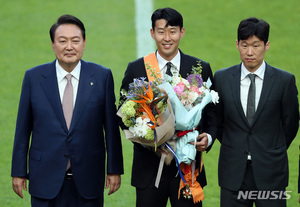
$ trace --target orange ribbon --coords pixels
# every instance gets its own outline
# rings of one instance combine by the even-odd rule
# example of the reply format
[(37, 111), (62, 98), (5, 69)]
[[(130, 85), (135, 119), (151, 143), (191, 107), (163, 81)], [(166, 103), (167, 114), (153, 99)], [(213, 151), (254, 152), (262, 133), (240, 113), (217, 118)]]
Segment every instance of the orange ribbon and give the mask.
[[(152, 74), (154, 69), (154, 72), (155, 70), (156, 76), (157, 78), (161, 78), (160, 68), (159, 67), (157, 59), (155, 52), (154, 52), (144, 57), (145, 68), (147, 73), (148, 80), (150, 83), (150, 81), (152, 82), (155, 78)], [(147, 63), (149, 67), (150, 65), (150, 68), (147, 67)]]
[[(184, 176), (183, 176), (186, 182), (185, 184), (181, 178), (178, 195), (178, 199), (179, 199), (181, 194), (181, 190), (187, 186), (185, 185), (188, 185), (193, 198), (193, 202), (196, 203), (204, 200), (204, 193), (202, 188), (200, 184), (196, 179), (199, 174), (199, 170), (197, 168), (194, 172), (194, 175), (192, 175), (192, 166), (184, 163), (180, 163), (180, 168), (184, 174)], [(200, 173), (202, 170), (203, 162), (202, 157), (202, 153), (201, 156), (201, 164)]]

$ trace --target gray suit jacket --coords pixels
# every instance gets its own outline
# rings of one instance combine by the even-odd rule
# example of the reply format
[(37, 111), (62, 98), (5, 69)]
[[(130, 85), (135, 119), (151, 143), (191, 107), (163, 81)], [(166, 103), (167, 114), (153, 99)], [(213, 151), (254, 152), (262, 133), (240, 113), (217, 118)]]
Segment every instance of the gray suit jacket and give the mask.
[(218, 174), (219, 174), (219, 185), (224, 188), (235, 191), (240, 189), (245, 172), (248, 152), (251, 152), (253, 168), (253, 172), (256, 185), (259, 190), (269, 190), (282, 189), (288, 185), (288, 164), (287, 149), (296, 135), (299, 127), (299, 107), (297, 95), (298, 94), (294, 75), (266, 64), (266, 68), (261, 95), (252, 125), (248, 125), (246, 117), (243, 111), (240, 99), (240, 88), (241, 64), (239, 64), (216, 72), (214, 78), (215, 89), (219, 94), (220, 98), (220, 102), (217, 106), (218, 120), (218, 133), (217, 137), (221, 143)]

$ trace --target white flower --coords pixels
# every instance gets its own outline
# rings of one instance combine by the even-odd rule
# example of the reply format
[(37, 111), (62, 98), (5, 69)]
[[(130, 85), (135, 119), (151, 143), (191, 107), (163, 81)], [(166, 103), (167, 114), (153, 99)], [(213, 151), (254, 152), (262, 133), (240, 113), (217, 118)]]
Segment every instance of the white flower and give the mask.
[(202, 85), (203, 88), (209, 88), (208, 85), (208, 83), (207, 82), (203, 82)]
[(186, 87), (189, 88), (190, 86), (189, 82), (185, 79), (177, 76), (172, 76), (172, 85), (173, 87), (177, 85), (178, 83), (183, 82)]
[(204, 81), (202, 85), (206, 88), (209, 89), (211, 87), (212, 83), (209, 77), (205, 83)]
[(194, 92), (189, 92), (188, 95), (188, 99), (190, 103), (194, 103), (198, 97), (198, 93)]
[(210, 91), (212, 97), (212, 101), (214, 104), (219, 103), (219, 97), (217, 92), (213, 90)]
[(144, 137), (147, 133), (147, 129), (150, 128), (147, 124), (150, 120), (149, 118), (141, 119), (143, 118), (139, 117), (136, 120), (136, 124), (132, 127), (129, 128), (130, 132), (131, 132), (135, 135), (133, 136)]
[(203, 85), (199, 88), (199, 92), (201, 93), (204, 93), (206, 89)]

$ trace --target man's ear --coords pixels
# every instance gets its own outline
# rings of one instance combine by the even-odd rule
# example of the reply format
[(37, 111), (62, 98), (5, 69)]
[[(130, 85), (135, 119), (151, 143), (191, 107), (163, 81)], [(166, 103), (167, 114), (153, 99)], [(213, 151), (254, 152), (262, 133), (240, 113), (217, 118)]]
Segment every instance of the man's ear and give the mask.
[(85, 50), (86, 42), (86, 38), (83, 43), (84, 43), (84, 48)]
[(183, 27), (180, 32), (181, 34), (180, 40), (181, 39), (184, 37), (185, 33), (185, 28)]
[(54, 52), (54, 42), (51, 41), (52, 49)]
[(150, 33), (152, 38), (154, 39), (154, 30), (152, 29), (150, 29)]
[(265, 50), (268, 51), (270, 46), (270, 41), (268, 41), (265, 46)]

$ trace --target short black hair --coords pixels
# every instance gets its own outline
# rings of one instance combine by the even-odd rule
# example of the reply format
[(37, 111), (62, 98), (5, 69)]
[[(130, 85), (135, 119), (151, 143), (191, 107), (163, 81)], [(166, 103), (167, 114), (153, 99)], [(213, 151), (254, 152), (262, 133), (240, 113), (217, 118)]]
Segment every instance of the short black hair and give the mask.
[(84, 41), (85, 39), (85, 29), (84, 24), (76, 17), (71, 15), (65, 14), (67, 15), (63, 15), (58, 18), (57, 22), (52, 25), (49, 32), (50, 32), (50, 37), (52, 42), (54, 43), (55, 32), (58, 27), (63, 24), (73, 24), (79, 27), (81, 31)]
[(182, 27), (183, 29), (183, 18), (181, 14), (177, 11), (174, 9), (167, 7), (166, 8), (162, 8), (155, 10), (151, 17), (152, 24), (152, 28), (154, 31), (156, 21), (161, 19), (165, 19), (167, 22), (166, 27), (170, 25), (171, 26), (179, 26), (181, 31)]
[(270, 26), (267, 22), (262, 19), (258, 19), (254, 17), (250, 17), (241, 21), (238, 28), (238, 41), (242, 40), (246, 40), (250, 37), (252, 36), (256, 36), (266, 44), (268, 42)]

